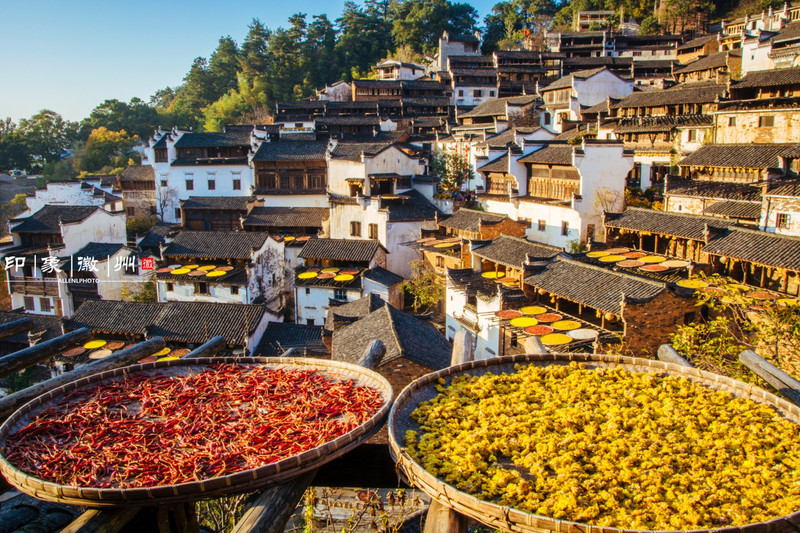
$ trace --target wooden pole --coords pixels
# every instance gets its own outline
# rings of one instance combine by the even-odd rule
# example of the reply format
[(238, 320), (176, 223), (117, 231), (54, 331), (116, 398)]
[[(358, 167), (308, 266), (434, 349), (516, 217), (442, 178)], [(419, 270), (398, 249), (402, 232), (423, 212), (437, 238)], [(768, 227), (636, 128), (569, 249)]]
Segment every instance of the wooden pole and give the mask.
[(143, 508), (131, 507), (111, 510), (99, 510), (93, 509), (85, 512), (59, 532), (61, 533), (116, 533), (126, 526), (132, 519), (142, 511)]
[[(233, 529), (232, 533), (248, 533), (252, 532), (267, 533), (283, 533), (287, 522), (315, 477), (318, 469), (314, 469), (287, 482), (268, 488), (262, 492), (254, 503), (247, 510), (242, 518)], [(365, 351), (358, 364), (373, 370), (379, 363), (386, 351), (384, 344), (377, 339), (372, 341)]]
[(181, 358), (186, 359), (190, 358), (211, 357), (215, 355), (226, 346), (226, 342), (223, 336), (216, 336), (196, 348)]
[(678, 365), (691, 368), (693, 366), (670, 345), (664, 344), (658, 348), (657, 355), (660, 360), (667, 363), (677, 364)]
[(739, 356), (739, 360), (747, 367), (768, 383), (777, 389), (781, 394), (794, 403), (800, 406), (800, 382), (759, 356), (753, 350), (743, 350)]
[(130, 365), (145, 357), (152, 355), (165, 347), (165, 340), (161, 337), (157, 337), (138, 344), (132, 347), (118, 352), (108, 357), (79, 366), (73, 370), (43, 382), (35, 384), (21, 391), (10, 394), (0, 399), (0, 420), (4, 420), (20, 407), (29, 401), (49, 391), (71, 382), (102, 372)]
[(34, 326), (32, 319), (28, 317), (26, 317), (0, 325), (0, 340), (25, 331), (31, 330)]
[[(425, 525), (424, 533), (467, 533), (467, 522), (466, 517), (447, 507), (435, 500), (432, 500), (427, 513)], [(472, 361), (474, 357), (473, 348), (473, 337), (471, 332), (462, 329), (455, 335), (451, 357), (451, 366), (457, 365), (465, 362)]]
[(0, 378), (6, 377), (23, 369), (29, 367), (46, 360), (72, 347), (90, 339), (93, 333), (87, 328), (82, 328), (62, 336), (24, 349), (0, 358)]

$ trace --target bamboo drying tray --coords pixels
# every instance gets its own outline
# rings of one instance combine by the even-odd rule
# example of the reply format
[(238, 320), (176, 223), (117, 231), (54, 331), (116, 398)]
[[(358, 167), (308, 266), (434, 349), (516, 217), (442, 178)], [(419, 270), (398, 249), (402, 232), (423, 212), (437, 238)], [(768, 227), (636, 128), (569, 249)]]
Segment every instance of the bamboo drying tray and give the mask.
[[(390, 383), (378, 373), (356, 365), (333, 361), (305, 358), (215, 358), (180, 359), (135, 365), (97, 374), (62, 386), (31, 401), (20, 408), (0, 426), (0, 472), (10, 483), (23, 492), (40, 500), (81, 505), (95, 508), (133, 506), (187, 502), (254, 490), (270, 485), (283, 483), (301, 474), (314, 469), (350, 451), (368, 439), (380, 429), (389, 413), (393, 392)], [(313, 368), (327, 377), (356, 380), (357, 385), (373, 387), (382, 393), (384, 404), (374, 416), (350, 432), (324, 444), (294, 456), (257, 468), (194, 482), (143, 488), (87, 488), (62, 485), (40, 479), (22, 472), (7, 461), (3, 455), (8, 435), (27, 424), (38, 413), (62, 398), (66, 394), (93, 384), (122, 378), (133, 373), (185, 374), (192, 370), (221, 364), (266, 365), (274, 367)]]
[[(795, 423), (800, 423), (800, 407), (754, 386), (709, 372), (654, 360), (599, 354), (538, 354), (507, 356), (465, 363), (425, 375), (408, 385), (396, 399), (389, 416), (388, 427), (390, 451), (402, 474), (411, 485), (422, 490), (443, 505), (487, 525), (502, 531), (532, 533), (631, 533), (635, 530), (595, 526), (540, 516), (480, 499), (461, 491), (430, 474), (407, 454), (402, 444), (407, 430), (420, 431), (419, 425), (409, 417), (421, 402), (431, 399), (438, 394), (435, 389), (438, 378), (444, 378), (447, 387), (454, 378), (464, 375), (478, 376), (487, 373), (512, 373), (516, 364), (551, 365), (567, 365), (572, 361), (587, 364), (588, 368), (621, 367), (633, 372), (652, 372), (688, 378), (712, 389), (727, 391), (736, 396), (771, 406), (782, 416)], [(723, 531), (730, 533), (771, 533), (796, 532), (800, 530), (800, 511), (768, 522), (714, 530), (709, 529), (693, 530), (697, 532)]]

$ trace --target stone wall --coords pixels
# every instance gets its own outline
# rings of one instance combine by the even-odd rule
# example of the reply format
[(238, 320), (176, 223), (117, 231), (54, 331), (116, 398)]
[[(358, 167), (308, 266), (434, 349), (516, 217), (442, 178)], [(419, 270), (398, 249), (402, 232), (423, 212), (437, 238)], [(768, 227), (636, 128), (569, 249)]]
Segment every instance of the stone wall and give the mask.
[(688, 314), (693, 314), (698, 311), (694, 297), (689, 294), (683, 296), (667, 290), (649, 302), (641, 303), (623, 302), (622, 309), (622, 318), (625, 326), (624, 339), (633, 355), (638, 356), (644, 355), (653, 357), (661, 344), (669, 343), (670, 336), (677, 331), (678, 327), (684, 324)]
[[(720, 144), (735, 143), (787, 143), (796, 142), (800, 135), (800, 110), (760, 109), (762, 110), (744, 111), (727, 113), (721, 112), (716, 115), (716, 143)], [(774, 122), (772, 127), (759, 127), (759, 119), (766, 116), (772, 116)], [(733, 119), (734, 123), (729, 122)]]
[(122, 195), (123, 199), (123, 207), (126, 212), (127, 217), (145, 218), (156, 215), (156, 200), (155, 191), (123, 191)]

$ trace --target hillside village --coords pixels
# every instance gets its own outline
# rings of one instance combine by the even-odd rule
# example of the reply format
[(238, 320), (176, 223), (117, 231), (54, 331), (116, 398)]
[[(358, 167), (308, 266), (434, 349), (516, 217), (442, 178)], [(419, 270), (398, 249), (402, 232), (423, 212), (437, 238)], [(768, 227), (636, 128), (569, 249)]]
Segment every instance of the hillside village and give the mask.
[[(755, 298), (795, 304), (800, 290), (800, 5), (786, 5), (690, 34), (634, 35), (621, 29), (589, 30), (604, 12), (584, 12), (574, 31), (547, 33), (545, 50), (498, 51), (482, 56), (480, 35), (442, 35), (432, 63), (426, 65), (387, 59), (374, 66), (375, 77), (319, 87), (314, 98), (277, 103), (272, 124), (228, 124), (216, 133), (160, 128), (144, 141), (142, 164), (128, 166), (120, 175), (47, 182), (26, 195), (26, 210), (8, 221), (9, 236), (0, 251), (10, 303), (0, 314), (0, 324), (31, 317), (36, 327), (3, 341), (0, 356), (86, 327), (98, 338), (127, 345), (162, 335), (170, 353), (184, 354), (220, 334), (225, 340), (224, 355), (305, 356), (357, 363), (371, 341), (379, 338), (388, 349), (376, 368), (398, 391), (418, 377), (450, 366), (452, 344), (460, 330), (471, 333), (475, 360), (525, 353), (530, 337), (552, 352), (624, 353), (652, 357), (679, 329), (701, 317), (696, 297), (712, 274), (724, 275)], [(421, 309), (414, 300), (422, 279), (442, 289)], [(130, 235), (126, 219), (156, 219), (146, 232)], [(57, 371), (71, 370), (89, 358), (56, 356)]]

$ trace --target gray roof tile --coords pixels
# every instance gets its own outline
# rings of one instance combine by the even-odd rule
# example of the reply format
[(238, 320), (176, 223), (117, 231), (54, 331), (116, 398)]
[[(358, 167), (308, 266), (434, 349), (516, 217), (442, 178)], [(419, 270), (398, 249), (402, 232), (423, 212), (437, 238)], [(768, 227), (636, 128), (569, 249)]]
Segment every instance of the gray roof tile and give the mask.
[(102, 209), (96, 206), (80, 206), (45, 205), (40, 210), (28, 217), (11, 220), (11, 223), (22, 222), (11, 229), (15, 232), (60, 233), (60, 228), (59, 221), (68, 224), (81, 222), (97, 211)]
[(541, 243), (532, 242), (522, 238), (508, 235), (501, 235), (485, 245), (473, 245), (471, 253), (477, 257), (513, 268), (520, 269), (524, 266), (526, 260), (529, 256), (533, 260), (551, 259), (563, 251), (559, 248)]
[(784, 268), (800, 272), (800, 238), (780, 235), (760, 231), (737, 228), (732, 228), (730, 231), (714, 238), (704, 247), (703, 251), (709, 254), (734, 258), (767, 266)]
[(795, 147), (796, 143), (772, 144), (728, 144), (706, 145), (702, 146), (696, 151), (682, 159), (678, 164), (682, 166), (700, 166), (765, 169), (781, 167), (779, 156), (784, 154), (789, 149)]
[(385, 250), (378, 240), (356, 239), (344, 239), (314, 238), (308, 240), (301, 251), (299, 257), (305, 259), (327, 259), (337, 261), (370, 262), (381, 247)]
[(181, 257), (223, 259), (250, 259), (254, 250), (259, 249), (263, 246), (269, 235), (263, 232), (198, 231), (182, 231), (175, 237), (174, 241), (167, 246), (163, 253), (164, 257)]

